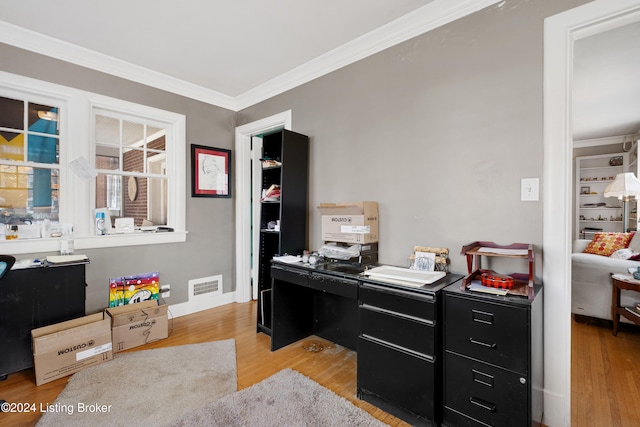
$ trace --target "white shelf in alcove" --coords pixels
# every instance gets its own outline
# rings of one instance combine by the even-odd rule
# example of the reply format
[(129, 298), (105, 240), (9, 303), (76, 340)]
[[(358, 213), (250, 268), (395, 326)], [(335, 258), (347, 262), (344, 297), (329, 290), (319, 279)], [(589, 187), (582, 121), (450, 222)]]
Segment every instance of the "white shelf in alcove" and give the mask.
[(590, 220), (587, 219), (583, 220), (579, 220), (579, 222), (601, 223), (621, 223), (624, 221), (620, 220), (613, 221), (609, 220), (600, 220), (596, 219)]
[(622, 209), (622, 207), (621, 206), (617, 207), (603, 206), (599, 206), (601, 207), (581, 207), (578, 209), (585, 210), (597, 210), (614, 209)]

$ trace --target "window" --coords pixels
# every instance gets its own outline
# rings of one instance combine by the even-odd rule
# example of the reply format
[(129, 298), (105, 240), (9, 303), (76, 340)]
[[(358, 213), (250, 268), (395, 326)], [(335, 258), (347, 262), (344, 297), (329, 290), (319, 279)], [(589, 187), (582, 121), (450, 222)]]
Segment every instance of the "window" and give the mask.
[(60, 139), (58, 121), (59, 108), (53, 105), (45, 105), (33, 102), (26, 95), (22, 97), (0, 97), (0, 221), (3, 227), (10, 224), (24, 224), (46, 219), (58, 221), (59, 181), (60, 166), (59, 161)]
[(163, 124), (137, 117), (132, 117), (101, 109), (94, 109), (94, 121), (95, 167), (97, 171), (95, 208), (108, 209), (111, 218), (126, 217), (134, 218), (134, 226), (167, 225), (167, 191), (170, 178), (166, 172), (166, 162), (167, 144), (172, 143), (167, 137), (167, 130)]
[[(73, 224), (76, 249), (177, 242), (186, 241), (185, 219), (186, 203), (186, 121), (183, 115), (7, 73), (0, 72), (0, 228), (10, 221), (25, 226), (30, 223), (36, 224), (47, 219), (54, 223)], [(113, 218), (133, 217), (137, 228), (143, 224), (165, 225), (174, 229), (173, 233), (137, 233), (101, 236), (96, 235), (95, 208), (107, 209)], [(29, 235), (19, 232), (19, 239), (8, 241), (0, 238), (0, 253), (20, 254), (59, 250), (59, 238)]]

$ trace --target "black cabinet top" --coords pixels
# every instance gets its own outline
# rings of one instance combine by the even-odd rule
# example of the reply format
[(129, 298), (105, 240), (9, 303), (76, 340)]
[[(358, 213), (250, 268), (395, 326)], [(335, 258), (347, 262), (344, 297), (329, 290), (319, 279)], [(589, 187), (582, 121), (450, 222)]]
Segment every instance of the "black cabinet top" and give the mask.
[(381, 266), (383, 264), (376, 264), (367, 266), (350, 263), (332, 262), (323, 262), (315, 265), (299, 263), (289, 264), (273, 260), (272, 265), (282, 269), (298, 272), (317, 273), (326, 274), (342, 278), (358, 280), (364, 283), (368, 283), (420, 293), (434, 293), (462, 279), (463, 275), (449, 273), (444, 277), (433, 284), (420, 286), (408, 286), (375, 279), (361, 274), (369, 267)]
[(505, 303), (513, 305), (530, 306), (537, 297), (542, 291), (542, 285), (534, 284), (534, 298), (531, 300), (525, 296), (513, 295), (508, 294), (503, 296), (495, 295), (488, 293), (473, 291), (462, 289), (459, 283), (447, 287), (444, 291), (446, 293), (450, 293), (469, 298), (484, 300), (489, 302), (498, 303)]

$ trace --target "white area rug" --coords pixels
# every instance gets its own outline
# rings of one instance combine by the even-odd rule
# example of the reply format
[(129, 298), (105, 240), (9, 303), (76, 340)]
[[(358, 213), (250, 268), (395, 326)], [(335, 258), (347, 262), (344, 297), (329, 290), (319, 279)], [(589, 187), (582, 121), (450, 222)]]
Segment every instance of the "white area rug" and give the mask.
[(87, 427), (110, 426), (158, 426), (190, 413), (225, 395), (237, 391), (236, 356), (235, 339), (115, 354), (113, 360), (74, 374), (55, 402), (49, 404), (51, 411), (44, 414), (38, 423), (38, 427), (61, 426), (80, 426)]
[(234, 426), (287, 427), (310, 426), (327, 427), (382, 426), (386, 425), (353, 404), (300, 373), (290, 369), (285, 369), (255, 385), (215, 400), (198, 410), (166, 425), (191, 427), (208, 426)]

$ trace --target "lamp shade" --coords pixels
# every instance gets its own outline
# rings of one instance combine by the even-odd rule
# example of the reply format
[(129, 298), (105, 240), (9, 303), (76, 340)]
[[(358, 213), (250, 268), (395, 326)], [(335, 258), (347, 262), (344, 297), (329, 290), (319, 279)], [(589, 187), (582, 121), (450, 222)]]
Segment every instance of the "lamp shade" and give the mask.
[(606, 188), (604, 192), (604, 197), (616, 197), (620, 199), (627, 198), (634, 196), (636, 197), (640, 195), (640, 180), (638, 180), (632, 172), (628, 172), (626, 173), (621, 173), (617, 174), (616, 179), (610, 184)]

